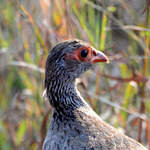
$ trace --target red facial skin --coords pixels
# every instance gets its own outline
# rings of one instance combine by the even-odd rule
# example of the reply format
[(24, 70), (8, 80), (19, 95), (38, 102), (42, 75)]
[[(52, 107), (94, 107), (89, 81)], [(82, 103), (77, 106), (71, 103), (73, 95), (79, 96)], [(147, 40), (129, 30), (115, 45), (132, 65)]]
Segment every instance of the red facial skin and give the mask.
[[(92, 64), (99, 62), (106, 62), (108, 63), (109, 61), (106, 55), (103, 53), (95, 49), (90, 47), (91, 46), (83, 46), (79, 48), (72, 53), (66, 55), (67, 58), (73, 59), (79, 61), (88, 62)], [(81, 55), (81, 51), (83, 50), (87, 50), (88, 51), (88, 55), (86, 57), (82, 57)]]

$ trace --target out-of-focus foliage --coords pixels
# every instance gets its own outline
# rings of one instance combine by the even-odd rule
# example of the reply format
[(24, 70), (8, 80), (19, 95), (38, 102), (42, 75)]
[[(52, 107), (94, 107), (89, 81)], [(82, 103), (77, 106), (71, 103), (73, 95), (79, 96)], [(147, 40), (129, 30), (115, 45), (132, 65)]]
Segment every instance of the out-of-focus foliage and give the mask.
[[(102, 1), (94, 0), (39, 0), (22, 1), (12, 0), (0, 0), (0, 91), (0, 149), (5, 150), (32, 150), (41, 149), (42, 144), (45, 133), (49, 123), (51, 108), (48, 103), (43, 101), (42, 96), (43, 91), (44, 69), (46, 58), (51, 47), (58, 42), (68, 39), (77, 38), (88, 42), (96, 48), (105, 52), (110, 59), (110, 64), (100, 64), (83, 76), (79, 87), (85, 99), (87, 99), (95, 111), (100, 114), (103, 119), (133, 138), (138, 140), (150, 149), (150, 66), (150, 11), (145, 1), (137, 0), (124, 1), (118, 0), (106, 0)], [(143, 13), (144, 7), (146, 8)]]

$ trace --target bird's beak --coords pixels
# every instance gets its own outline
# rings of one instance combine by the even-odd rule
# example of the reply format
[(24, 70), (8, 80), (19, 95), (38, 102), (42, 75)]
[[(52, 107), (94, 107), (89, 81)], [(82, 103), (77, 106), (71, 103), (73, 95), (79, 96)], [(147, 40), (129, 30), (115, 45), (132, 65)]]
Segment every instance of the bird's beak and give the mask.
[(99, 62), (104, 62), (109, 63), (109, 60), (107, 56), (103, 53), (99, 51), (94, 49), (95, 50), (92, 50), (94, 55), (92, 57), (90, 61), (92, 62), (90, 63), (94, 63), (92, 64)]

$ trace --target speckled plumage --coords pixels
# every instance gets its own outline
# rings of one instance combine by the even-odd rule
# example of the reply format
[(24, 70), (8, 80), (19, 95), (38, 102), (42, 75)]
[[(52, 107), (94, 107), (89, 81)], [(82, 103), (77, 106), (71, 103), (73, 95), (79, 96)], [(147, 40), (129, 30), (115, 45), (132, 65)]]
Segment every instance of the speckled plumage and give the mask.
[(84, 43), (74, 40), (76, 41), (69, 41), (61, 43), (55, 46), (52, 50), (47, 59), (46, 65), (45, 80), (45, 84), (46, 94), (49, 101), (53, 108), (53, 113), (48, 132), (43, 145), (43, 150), (147, 150), (143, 146), (134, 140), (120, 133), (120, 132), (103, 121), (101, 119), (92, 109), (80, 95), (79, 95), (75, 85), (75, 79), (90, 68), (92, 65), (87, 62), (78, 62), (80, 61), (66, 59), (65, 55), (68, 53), (71, 53), (81, 46), (85, 45)]

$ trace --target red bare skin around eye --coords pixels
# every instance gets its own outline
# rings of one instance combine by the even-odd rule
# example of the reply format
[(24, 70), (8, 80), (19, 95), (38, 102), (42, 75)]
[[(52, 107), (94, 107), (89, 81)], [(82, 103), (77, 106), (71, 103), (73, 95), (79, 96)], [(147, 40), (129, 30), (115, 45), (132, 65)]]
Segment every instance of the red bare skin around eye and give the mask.
[[(90, 60), (90, 59), (92, 55), (92, 48), (88, 46), (83, 46), (77, 49), (72, 53), (66, 55), (66, 58), (68, 58), (80, 61), (85, 61), (85, 62)], [(81, 58), (81, 51), (83, 50), (87, 50), (88, 52), (88, 53), (87, 57), (83, 58), (82, 56)]]

